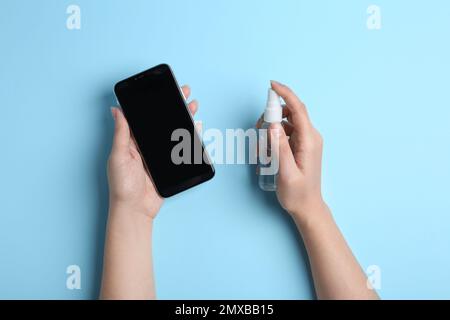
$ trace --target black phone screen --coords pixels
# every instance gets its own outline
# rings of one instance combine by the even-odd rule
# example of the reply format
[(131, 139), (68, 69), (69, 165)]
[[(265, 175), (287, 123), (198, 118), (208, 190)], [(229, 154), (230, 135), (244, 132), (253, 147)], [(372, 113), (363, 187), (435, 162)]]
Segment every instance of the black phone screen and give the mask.
[[(177, 82), (169, 66), (162, 64), (117, 83), (114, 89), (117, 99), (129, 124), (130, 128), (146, 166), (160, 195), (164, 197), (170, 196), (210, 179), (214, 176), (214, 169), (205, 155), (205, 151)], [(180, 133), (190, 135), (187, 140), (185, 135), (175, 134), (176, 130)]]

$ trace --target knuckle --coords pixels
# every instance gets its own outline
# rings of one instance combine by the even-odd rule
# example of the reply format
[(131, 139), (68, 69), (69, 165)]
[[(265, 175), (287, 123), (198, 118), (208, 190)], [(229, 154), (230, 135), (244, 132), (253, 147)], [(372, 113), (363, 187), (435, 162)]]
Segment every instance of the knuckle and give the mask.
[(283, 85), (284, 93), (285, 96), (294, 100), (294, 99), (298, 99), (296, 95), (292, 89), (288, 86), (287, 85)]
[(287, 85), (283, 85), (283, 86), (285, 89), (286, 93), (290, 95), (294, 94), (293, 90), (288, 86)]
[(323, 137), (316, 129), (316, 141), (319, 146), (322, 146), (324, 141), (323, 138)]
[(305, 139), (305, 149), (310, 150), (314, 150), (315, 148), (315, 143), (313, 138), (311, 137), (307, 137), (309, 138)]
[(321, 134), (314, 128), (312, 128), (311, 134), (308, 135), (308, 139), (305, 140), (305, 147), (309, 149), (314, 151), (317, 150), (321, 150), (323, 146), (323, 138)]
[(307, 106), (306, 105), (303, 101), (298, 98), (300, 108), (304, 110), (307, 110)]

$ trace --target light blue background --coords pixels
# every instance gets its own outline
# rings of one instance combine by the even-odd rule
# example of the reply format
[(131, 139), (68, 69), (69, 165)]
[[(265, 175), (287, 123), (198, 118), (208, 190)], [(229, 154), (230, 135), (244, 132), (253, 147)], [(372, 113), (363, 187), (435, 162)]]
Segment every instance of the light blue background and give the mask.
[[(333, 211), (334, 216), (364, 269), (375, 263), (382, 270), (382, 298), (450, 298), (450, 188), (450, 114), (449, 91), (450, 55), (448, 1), (241, 1), (87, 1), (31, 1), (3, 0), (0, 5), (0, 141), (0, 298), (96, 298), (99, 288), (108, 195), (105, 167), (111, 143), (113, 123), (109, 112), (114, 82), (164, 61), (172, 65), (180, 83), (189, 83), (201, 106), (197, 118), (203, 121), (205, 128), (249, 128), (263, 110), (269, 79), (276, 79), (291, 85), (307, 104), (312, 119), (325, 138), (323, 186), (325, 197)], [(166, 201), (154, 225), (154, 257), (158, 298), (257, 298), (294, 299), (315, 298), (304, 248), (289, 218), (281, 211), (273, 196), (257, 189), (254, 167), (239, 165), (218, 165), (216, 179)], [(82, 290), (66, 290), (66, 266), (77, 263), (82, 269)], [(367, 7), (374, 2), (382, 9), (382, 30), (370, 31), (366, 28)], [(66, 29), (66, 7), (72, 3), (81, 6), (81, 30)]]

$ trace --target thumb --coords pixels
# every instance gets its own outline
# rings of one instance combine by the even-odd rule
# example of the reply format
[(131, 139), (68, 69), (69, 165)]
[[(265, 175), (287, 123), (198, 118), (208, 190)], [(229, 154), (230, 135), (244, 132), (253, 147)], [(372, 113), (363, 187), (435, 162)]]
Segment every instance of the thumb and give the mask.
[(128, 124), (122, 112), (119, 108), (115, 107), (111, 107), (111, 112), (113, 117), (115, 121), (115, 129), (113, 143), (113, 149), (129, 147), (130, 139), (130, 132)]
[(279, 163), (279, 174), (289, 174), (293, 173), (298, 169), (290, 146), (288, 138), (281, 124), (277, 123), (272, 123), (269, 129), (270, 133), (272, 155), (275, 156)]

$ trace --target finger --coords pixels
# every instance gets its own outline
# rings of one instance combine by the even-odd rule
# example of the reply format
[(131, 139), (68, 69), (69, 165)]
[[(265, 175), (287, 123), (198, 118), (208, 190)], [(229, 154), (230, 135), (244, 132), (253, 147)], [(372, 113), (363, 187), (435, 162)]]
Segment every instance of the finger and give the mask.
[(286, 118), (290, 116), (289, 108), (284, 104), (282, 106), (282, 118)]
[(188, 105), (188, 107), (192, 115), (195, 115), (196, 111), (197, 113), (198, 107), (198, 101), (196, 100), (191, 101)]
[(118, 148), (129, 147), (130, 141), (130, 132), (128, 124), (121, 110), (116, 107), (112, 107), (111, 110), (112, 115), (115, 121), (115, 129), (113, 143), (113, 148)]
[(138, 149), (136, 141), (132, 138), (131, 140), (130, 138), (130, 146), (129, 150), (132, 157), (137, 160), (140, 159), (142, 160), (141, 155)]
[(271, 140), (271, 150), (275, 156), (279, 159), (279, 170), (280, 174), (287, 175), (294, 173), (298, 168), (291, 149), (289, 143), (288, 137), (282, 127), (279, 123), (272, 123), (269, 129)]
[(184, 96), (186, 100), (188, 99), (191, 93), (191, 90), (189, 86), (187, 85), (183, 85), (181, 88)]
[(262, 127), (261, 126), (264, 120), (263, 118), (264, 116), (264, 112), (258, 119), (256, 125), (254, 126), (258, 129)]
[(309, 119), (305, 105), (301, 101), (290, 88), (282, 84), (275, 81), (271, 81), (271, 85), (273, 90), (280, 96), (281, 96), (286, 103), (286, 107), (288, 108), (288, 114), (291, 119), (292, 123), (295, 127), (300, 129), (308, 127), (310, 123)]
[(199, 134), (201, 134), (203, 129), (203, 125), (202, 121), (195, 121), (194, 124), (196, 129)]
[(289, 136), (293, 133), (294, 129), (293, 125), (289, 122), (284, 120), (284, 121), (281, 122), (281, 126), (282, 125), (287, 136)]
[(139, 152), (138, 149), (136, 140), (132, 132), (130, 130), (130, 140), (129, 147), (137, 152)]

